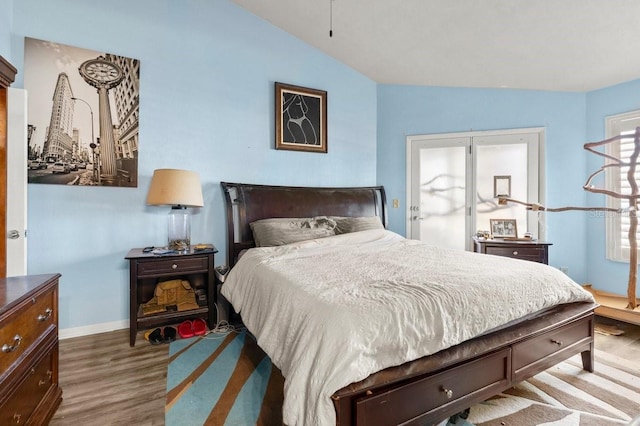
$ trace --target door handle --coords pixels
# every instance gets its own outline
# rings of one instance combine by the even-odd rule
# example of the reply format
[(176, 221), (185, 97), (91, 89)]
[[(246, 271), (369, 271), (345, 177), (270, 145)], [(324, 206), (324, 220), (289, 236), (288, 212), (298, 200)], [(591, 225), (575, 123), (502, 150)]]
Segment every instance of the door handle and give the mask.
[(18, 239), (20, 236), (20, 232), (16, 230), (10, 230), (9, 232), (8, 230), (7, 237), (10, 239)]

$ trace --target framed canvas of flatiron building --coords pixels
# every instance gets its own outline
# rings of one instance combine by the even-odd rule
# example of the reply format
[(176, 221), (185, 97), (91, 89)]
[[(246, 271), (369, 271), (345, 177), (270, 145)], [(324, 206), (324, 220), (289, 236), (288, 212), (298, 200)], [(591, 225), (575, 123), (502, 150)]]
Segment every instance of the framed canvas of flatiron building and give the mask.
[(327, 91), (313, 89), (275, 82), (275, 103), (276, 121), (275, 129), (276, 137), (275, 148), (281, 150), (291, 150), (327, 153)]
[(28, 149), (28, 183), (91, 186), (137, 187), (138, 164), (139, 78), (140, 64), (138, 60), (114, 54), (84, 49), (44, 40), (25, 38), (24, 49), (24, 86), (28, 93), (27, 129)]

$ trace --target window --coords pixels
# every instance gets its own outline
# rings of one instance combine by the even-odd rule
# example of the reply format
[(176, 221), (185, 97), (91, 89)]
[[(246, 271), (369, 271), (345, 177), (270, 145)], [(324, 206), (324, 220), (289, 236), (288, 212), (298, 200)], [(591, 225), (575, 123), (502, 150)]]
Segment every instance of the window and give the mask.
[[(628, 161), (634, 149), (634, 137), (635, 129), (640, 126), (640, 110), (607, 117), (606, 122), (606, 138), (629, 135), (611, 144), (606, 145), (605, 153), (621, 160)], [(606, 227), (607, 258), (611, 260), (629, 262), (629, 248), (628, 233), (630, 222), (628, 213), (620, 214), (607, 214)], [(631, 190), (627, 178), (628, 167), (611, 167), (606, 169), (605, 180), (606, 187), (617, 193), (630, 194)], [(607, 207), (626, 210), (629, 206), (628, 200), (607, 196)], [(640, 182), (640, 166), (635, 175), (635, 181)], [(636, 235), (640, 242), (640, 231)]]

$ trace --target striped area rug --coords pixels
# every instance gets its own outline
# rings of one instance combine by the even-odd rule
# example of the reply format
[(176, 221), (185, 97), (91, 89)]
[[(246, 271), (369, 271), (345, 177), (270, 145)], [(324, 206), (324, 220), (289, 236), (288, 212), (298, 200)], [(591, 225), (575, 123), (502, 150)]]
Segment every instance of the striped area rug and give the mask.
[(627, 425), (640, 415), (640, 360), (635, 364), (604, 352), (596, 350), (595, 373), (590, 373), (583, 370), (580, 355), (575, 356), (482, 403), (472, 407), (467, 421), (454, 423), (458, 425), (493, 426), (515, 425), (522, 426), (552, 425), (573, 426), (592, 426)]
[[(253, 337), (243, 332), (178, 340), (170, 344), (165, 416), (166, 426), (189, 426), (210, 425), (221, 426), (282, 425), (282, 391), (284, 381), (279, 371), (257, 345)], [(441, 425), (510, 426), (530, 426), (547, 425), (570, 426), (601, 426), (627, 424), (635, 417), (640, 415), (640, 361), (633, 365), (607, 353), (596, 351), (596, 373), (582, 371), (580, 356), (576, 356), (520, 384), (489, 400), (471, 407), (468, 419), (459, 418), (454, 422), (445, 421)]]
[(165, 422), (166, 426), (227, 425), (231, 426), (260, 425), (282, 425), (282, 408), (284, 380), (279, 370), (271, 364), (270, 360), (257, 345), (253, 337), (245, 332), (239, 333), (232, 333), (225, 335), (211, 334), (207, 336), (176, 340), (170, 344), (165, 413)]

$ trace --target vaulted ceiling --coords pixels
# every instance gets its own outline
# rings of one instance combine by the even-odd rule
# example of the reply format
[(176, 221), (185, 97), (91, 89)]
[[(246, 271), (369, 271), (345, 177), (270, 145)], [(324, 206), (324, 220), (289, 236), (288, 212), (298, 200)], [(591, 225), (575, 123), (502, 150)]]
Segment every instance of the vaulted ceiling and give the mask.
[(640, 78), (640, 0), (233, 0), (236, 4), (353, 68), (379, 83), (411, 85), (525, 89), (563, 91), (589, 91)]

